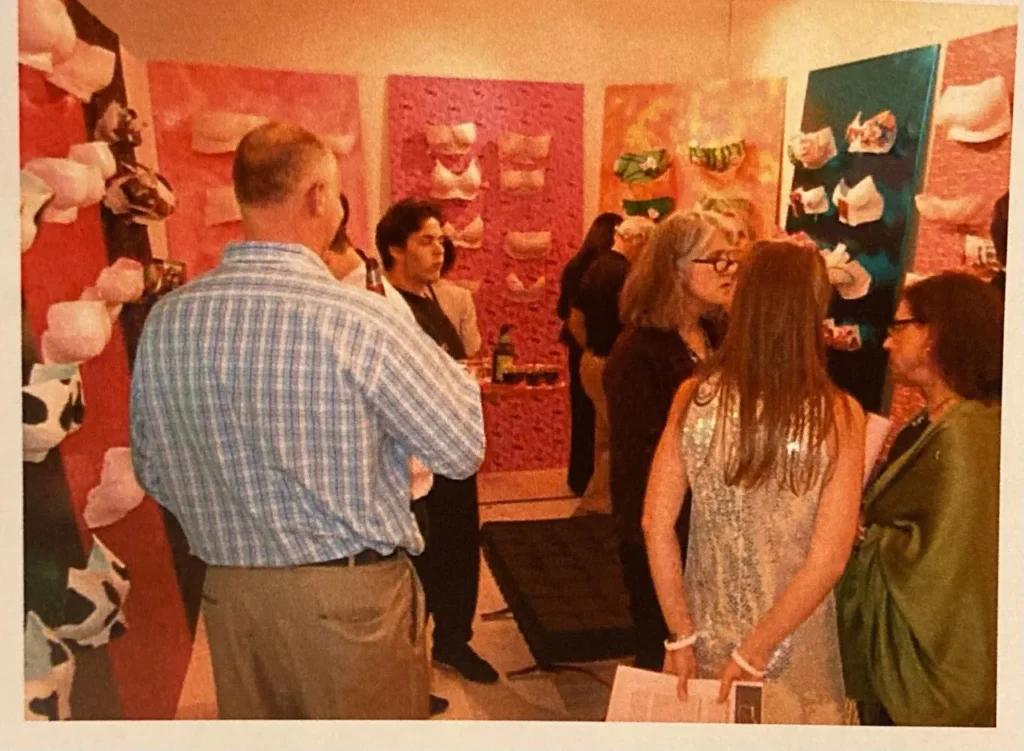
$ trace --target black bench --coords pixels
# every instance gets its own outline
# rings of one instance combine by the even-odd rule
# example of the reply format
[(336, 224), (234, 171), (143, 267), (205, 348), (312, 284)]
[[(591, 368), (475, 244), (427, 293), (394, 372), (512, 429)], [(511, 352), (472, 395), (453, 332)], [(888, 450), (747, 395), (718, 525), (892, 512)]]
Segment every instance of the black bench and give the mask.
[(583, 662), (625, 657), (634, 654), (634, 631), (618, 553), (618, 541), (611, 516), (591, 515), (558, 519), (485, 523), (481, 529), (482, 548), (486, 561), (539, 669), (556, 671), (560, 663)]

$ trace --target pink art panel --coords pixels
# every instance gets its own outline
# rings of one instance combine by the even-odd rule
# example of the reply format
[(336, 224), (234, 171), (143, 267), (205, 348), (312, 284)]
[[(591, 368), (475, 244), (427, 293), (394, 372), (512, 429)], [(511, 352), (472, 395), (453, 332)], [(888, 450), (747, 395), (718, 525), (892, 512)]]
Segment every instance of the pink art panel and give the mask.
[(186, 262), (190, 280), (217, 265), (225, 243), (242, 239), (240, 222), (206, 227), (205, 216), (207, 189), (231, 185), (232, 153), (209, 155), (192, 151), (192, 119), (207, 110), (251, 114), (300, 125), (321, 135), (348, 134), (356, 138), (350, 153), (338, 156), (342, 187), (351, 204), (350, 235), (357, 245), (364, 248), (368, 239), (365, 163), (362, 141), (357, 78), (344, 75), (151, 61), (147, 68), (160, 170), (175, 189), (179, 209), (166, 221), (170, 257)]
[[(967, 144), (947, 139), (946, 128), (934, 128), (924, 191), (942, 198), (959, 198), (969, 195), (977, 195), (983, 198), (986, 209), (971, 228), (948, 227), (921, 217), (918, 228), (913, 270), (917, 274), (930, 274), (961, 268), (964, 264), (964, 237), (968, 234), (989, 238), (992, 208), (996, 200), (1008, 190), (1011, 164), (1011, 135), (981, 144)], [(975, 84), (996, 75), (1003, 75), (1012, 97), (1014, 81), (1017, 26), (1010, 26), (981, 34), (951, 41), (946, 47), (943, 78), (938, 87), (939, 97), (948, 86)], [(896, 431), (925, 404), (914, 390), (898, 387), (894, 389), (890, 416)]]
[[(475, 297), (485, 356), (490, 356), (501, 324), (510, 322), (520, 362), (565, 364), (565, 350), (557, 341), (561, 323), (555, 312), (562, 268), (580, 246), (583, 226), (583, 86), (578, 84), (544, 83), (400, 76), (388, 79), (388, 127), (390, 194), (394, 201), (408, 196), (431, 197), (431, 174), (437, 161), (456, 175), (464, 172), (475, 159), (483, 178), (475, 200), (440, 200), (446, 220), (459, 229), (480, 215), (485, 225), (481, 249), (461, 249), (451, 279), (479, 283)], [(482, 471), (504, 471), (565, 467), (568, 458), (567, 395), (563, 389), (521, 397), (503, 397), (486, 408), (489, 452)], [(436, 156), (431, 153), (425, 135), (426, 125), (453, 125), (475, 122), (477, 138), (464, 155)], [(516, 166), (499, 158), (498, 139), (501, 132), (530, 136), (551, 135), (549, 153), (529, 166)], [(505, 253), (505, 237), (508, 232), (551, 232), (551, 249), (545, 256), (531, 260), (516, 260)], [(509, 169), (544, 170), (543, 188), (529, 194), (502, 189), (501, 172)], [(533, 298), (525, 301), (509, 295), (508, 276), (513, 273), (527, 289), (535, 289)]]

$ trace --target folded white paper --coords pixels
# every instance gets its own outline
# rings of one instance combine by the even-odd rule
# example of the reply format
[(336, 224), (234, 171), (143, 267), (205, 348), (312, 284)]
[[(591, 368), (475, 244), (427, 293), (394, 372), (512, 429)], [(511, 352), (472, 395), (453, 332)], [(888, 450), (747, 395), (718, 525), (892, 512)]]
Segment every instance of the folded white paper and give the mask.
[(634, 722), (742, 723), (747, 724), (760, 724), (762, 715), (762, 685), (758, 683), (737, 682), (733, 684), (727, 702), (718, 703), (719, 681), (712, 679), (690, 679), (687, 684), (687, 702), (680, 701), (677, 691), (677, 677), (671, 674), (654, 672), (620, 665), (616, 671), (605, 721)]

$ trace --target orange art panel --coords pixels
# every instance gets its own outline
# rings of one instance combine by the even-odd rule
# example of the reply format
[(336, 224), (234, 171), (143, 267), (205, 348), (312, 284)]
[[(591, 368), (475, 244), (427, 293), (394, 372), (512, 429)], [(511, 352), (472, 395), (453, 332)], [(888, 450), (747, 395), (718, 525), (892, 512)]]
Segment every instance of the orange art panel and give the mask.
[[(606, 87), (600, 183), (600, 210), (622, 213), (624, 200), (646, 200), (669, 197), (676, 204), (677, 183), (675, 175), (673, 131), (684, 99), (683, 91), (675, 84), (623, 85)], [(666, 172), (656, 179), (646, 182), (626, 183), (616, 174), (615, 167), (620, 155), (664, 150), (673, 163)]]
[[(757, 237), (767, 236), (776, 223), (780, 182), (785, 113), (785, 78), (750, 80), (725, 80), (706, 83), (691, 91), (687, 109), (676, 122), (675, 131), (679, 199), (682, 208), (710, 198), (749, 203), (751, 218)], [(709, 166), (691, 161), (691, 145), (697, 149), (697, 159), (733, 146), (732, 154), (725, 157), (727, 163), (731, 157), (739, 160), (732, 166), (717, 172), (714, 162)], [(742, 143), (742, 152), (739, 156), (734, 145)]]
[(610, 86), (606, 90), (602, 152), (600, 210), (632, 213), (650, 208), (654, 219), (664, 215), (668, 198), (674, 207), (687, 210), (702, 200), (749, 212), (754, 231), (761, 236), (769, 234), (775, 222), (780, 181), (785, 109), (785, 79), (760, 79), (671, 84)]

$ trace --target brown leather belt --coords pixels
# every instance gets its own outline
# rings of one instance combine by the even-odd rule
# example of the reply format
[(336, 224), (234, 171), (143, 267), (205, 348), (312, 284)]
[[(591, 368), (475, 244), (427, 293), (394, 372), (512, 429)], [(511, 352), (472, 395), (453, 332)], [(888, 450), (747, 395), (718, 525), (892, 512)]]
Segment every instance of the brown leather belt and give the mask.
[(383, 555), (374, 550), (368, 549), (351, 556), (314, 563), (308, 565), (321, 566), (329, 566), (334, 567), (338, 566), (351, 567), (366, 565), (387, 561), (396, 558), (404, 550), (401, 548), (396, 548), (393, 552), (387, 555)]

